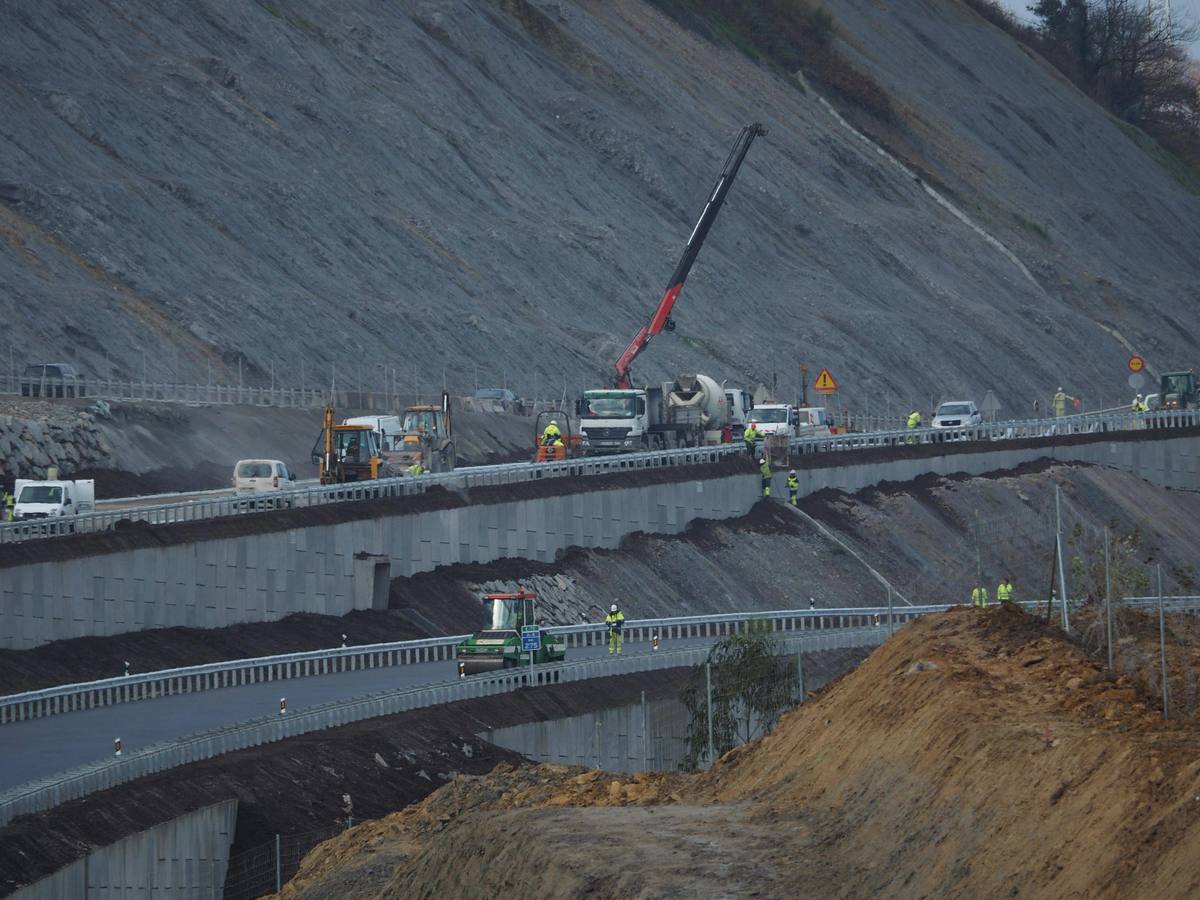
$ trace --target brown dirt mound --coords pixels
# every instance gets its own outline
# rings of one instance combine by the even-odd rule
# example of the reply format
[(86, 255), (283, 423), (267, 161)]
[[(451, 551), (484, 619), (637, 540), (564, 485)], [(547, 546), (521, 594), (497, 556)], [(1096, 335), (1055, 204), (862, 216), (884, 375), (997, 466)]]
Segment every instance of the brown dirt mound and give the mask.
[[(1195, 722), (1162, 722), (1133, 681), (1110, 675), (1048, 627), (1012, 609), (959, 610), (913, 623), (820, 698), (787, 715), (775, 733), (726, 755), (708, 774), (628, 777), (552, 767), (500, 768), (483, 778), (460, 778), (415, 807), (353, 831), (311, 853), (284, 897), (485, 897), (513, 891), (536, 897), (598, 895), (620, 897), (710, 894), (717, 883), (730, 896), (989, 896), (1188, 897), (1200, 892), (1200, 730)], [(502, 848), (523, 847), (518, 865)]]

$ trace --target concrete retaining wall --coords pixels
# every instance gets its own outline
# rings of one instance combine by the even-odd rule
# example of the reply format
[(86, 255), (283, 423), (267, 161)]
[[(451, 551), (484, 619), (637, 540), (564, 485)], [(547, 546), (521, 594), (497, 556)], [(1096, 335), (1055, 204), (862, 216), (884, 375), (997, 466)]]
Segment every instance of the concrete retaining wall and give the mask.
[(10, 895), (13, 900), (61, 900), (65, 898), (140, 900), (144, 898), (222, 897), (231, 844), (234, 838), (237, 815), (237, 800), (228, 800), (190, 813), (133, 835), (96, 851), (49, 876)]
[[(1160, 439), (1155, 434), (1155, 439), (1144, 441), (1098, 441), (1073, 445), (1008, 449), (985, 452), (953, 454), (928, 458), (891, 460), (855, 465), (841, 465), (824, 468), (798, 469), (801, 497), (828, 488), (853, 493), (884, 481), (906, 482), (926, 474), (949, 475), (955, 474), (978, 475), (1012, 468), (1042, 459), (1102, 465), (1131, 473), (1163, 487), (1187, 490), (1200, 490), (1200, 437), (1190, 436)], [(775, 476), (772, 487), (772, 495), (786, 497), (786, 473)]]
[(389, 580), (456, 563), (484, 563), (508, 556), (552, 562), (558, 553), (572, 547), (615, 548), (630, 532), (679, 533), (695, 518), (721, 519), (745, 514), (757, 499), (757, 475), (734, 475), (708, 480), (694, 480), (368, 519), (182, 545), (142, 549), (5, 569), (0, 580), (0, 648), (24, 649), (60, 639), (172, 626), (211, 628), (240, 623), (276, 620), (295, 612), (341, 615), (353, 610), (386, 605)]

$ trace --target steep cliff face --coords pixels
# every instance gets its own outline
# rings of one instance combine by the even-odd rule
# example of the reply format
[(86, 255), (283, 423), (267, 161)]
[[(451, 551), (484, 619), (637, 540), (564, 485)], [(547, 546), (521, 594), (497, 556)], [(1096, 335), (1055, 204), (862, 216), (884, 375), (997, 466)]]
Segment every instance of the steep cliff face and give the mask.
[(1011, 412), (1064, 382), (1092, 403), (1126, 394), (1121, 364), (1134, 346), (1163, 368), (1191, 363), (1196, 339), (1183, 312), (1200, 282), (1200, 201), (1067, 83), (954, 0), (886, 4), (830, 0), (840, 53), (887, 90), (897, 115), (882, 123), (842, 102), (843, 120), (809, 86), (701, 33), (723, 33), (700, 14), (690, 28), (639, 0), (440, 0), (380, 6), (363, 0), (243, 3), (62, 0), (59, 4), (9, 4), (0, 41), (0, 280), (5, 336), (31, 359), (68, 357), (90, 371), (184, 377), (236, 371), (240, 354), (249, 380), (270, 370), (290, 382), (371, 381), (383, 365), (426, 387), (506, 381), (525, 393), (569, 393), (598, 382), (657, 300), (738, 126), (759, 119), (772, 131), (755, 146), (682, 297), (676, 333), (656, 340), (637, 373), (644, 380), (695, 369), (738, 380), (772, 380), (790, 394), (798, 359), (833, 368), (853, 406), (993, 390)]

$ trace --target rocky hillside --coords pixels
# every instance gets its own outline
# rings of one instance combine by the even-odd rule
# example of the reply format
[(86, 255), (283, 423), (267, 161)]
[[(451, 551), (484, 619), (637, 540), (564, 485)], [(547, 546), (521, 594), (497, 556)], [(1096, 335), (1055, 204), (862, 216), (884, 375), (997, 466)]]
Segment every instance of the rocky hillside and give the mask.
[(371, 380), (381, 364), (428, 384), (507, 380), (525, 393), (573, 391), (598, 381), (657, 300), (738, 126), (759, 119), (771, 129), (753, 150), (681, 300), (677, 332), (656, 342), (638, 373), (646, 379), (682, 370), (794, 386), (797, 358), (835, 370), (852, 405), (908, 404), (943, 394), (996, 395), (1013, 412), (1062, 383), (1093, 405), (1125, 396), (1123, 360), (1136, 347), (1159, 369), (1192, 364), (1197, 339), (1183, 310), (1199, 296), (1200, 204), (1145, 147), (1037, 60), (955, 0), (830, 0), (837, 55), (882, 85), (890, 114), (871, 116), (844, 90), (825, 103), (821, 89), (757, 59), (754, 44), (732, 47), (704, 1), (686, 15), (636, 0), (444, 0), (382, 5), (367, 0), (160, 4), (144, 0), (69, 0), (15, 5), (0, 36), (0, 159), (0, 314), (10, 341), (30, 359), (67, 357), (87, 371), (165, 377), (235, 372), (241, 354), (250, 380), (272, 367), (287, 382), (338, 366), (340, 383)]

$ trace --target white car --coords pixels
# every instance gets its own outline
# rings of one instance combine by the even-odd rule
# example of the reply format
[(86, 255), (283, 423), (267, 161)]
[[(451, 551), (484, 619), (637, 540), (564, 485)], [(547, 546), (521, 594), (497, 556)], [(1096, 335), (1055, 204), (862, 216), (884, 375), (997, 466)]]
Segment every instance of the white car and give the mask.
[(983, 424), (983, 419), (974, 401), (948, 401), (940, 404), (934, 414), (931, 424), (932, 429), (972, 428)]
[(272, 506), (293, 505), (293, 498), (280, 496), (289, 489), (296, 478), (282, 461), (266, 459), (244, 459), (236, 464), (232, 481), (236, 496), (240, 499), (245, 499), (250, 506)]

